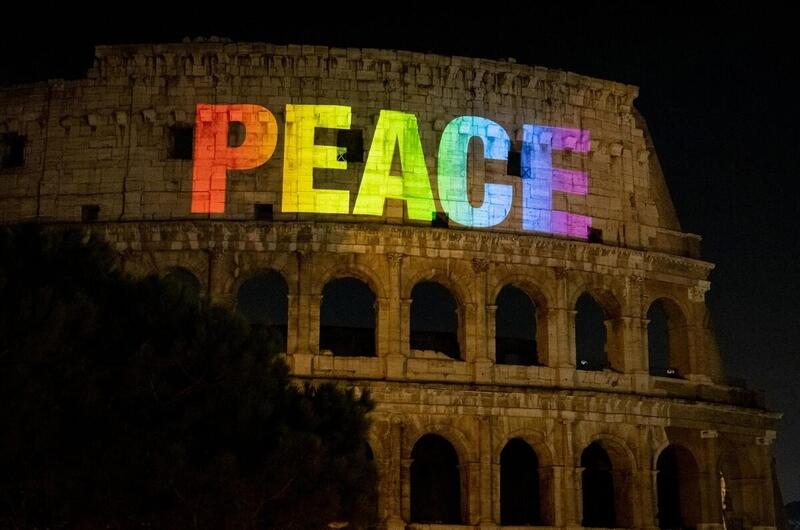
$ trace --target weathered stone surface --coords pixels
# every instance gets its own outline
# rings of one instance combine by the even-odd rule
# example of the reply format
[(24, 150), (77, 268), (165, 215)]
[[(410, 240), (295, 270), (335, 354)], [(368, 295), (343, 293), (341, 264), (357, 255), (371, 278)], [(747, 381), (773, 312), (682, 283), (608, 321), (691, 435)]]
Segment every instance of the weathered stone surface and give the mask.
[[(454, 446), (461, 467), (463, 528), (496, 528), (500, 522), (500, 454), (509, 439), (522, 438), (535, 450), (539, 459), (544, 523), (561, 529), (581, 526), (581, 452), (597, 440), (610, 456), (618, 481), (618, 526), (656, 527), (656, 462), (663, 448), (674, 443), (690, 451), (697, 463), (699, 528), (723, 528), (719, 473), (724, 472), (729, 496), (726, 517), (750, 528), (775, 526), (770, 465), (777, 415), (763, 410), (758, 394), (726, 384), (704, 302), (711, 265), (697, 258), (699, 237), (681, 231), (644, 122), (633, 107), (636, 87), (512, 63), (389, 51), (207, 42), (165, 45), (100, 47), (87, 79), (0, 89), (0, 131), (26, 135), (25, 167), (0, 170), (0, 222), (36, 219), (60, 224), (81, 221), (81, 204), (100, 204), (100, 221), (83, 227), (104, 237), (120, 254), (121, 267), (133, 274), (165, 274), (178, 266), (192, 273), (212, 300), (233, 305), (240, 285), (260, 271), (275, 270), (285, 279), (289, 295), (287, 360), (298, 380), (334, 380), (371, 392), (376, 402), (370, 442), (380, 473), (379, 515), (384, 528), (403, 528), (410, 519), (410, 469), (413, 444), (426, 433), (439, 433)], [(496, 230), (443, 229), (403, 220), (403, 208), (390, 204), (384, 219), (282, 213), (276, 210), (273, 222), (253, 221), (253, 203), (280, 204), (281, 157), (253, 171), (229, 175), (228, 210), (222, 216), (190, 216), (191, 161), (166, 159), (168, 126), (191, 122), (199, 102), (255, 103), (272, 109), (281, 127), (285, 103), (347, 104), (353, 106), (353, 124), (371, 138), (379, 109), (390, 108), (416, 113), (430, 175), (435, 176), (435, 152), (442, 129), (455, 115), (474, 114), (494, 118), (519, 143), (522, 124), (533, 122), (592, 130), (592, 151), (583, 159), (566, 154), (560, 163), (590, 172), (590, 195), (558, 206), (591, 216), (603, 231), (603, 244), (518, 232), (503, 224)], [(337, 357), (319, 347), (321, 294), (328, 280), (345, 276), (360, 278), (376, 297), (376, 357)], [(458, 305), (461, 360), (409, 346), (409, 310), (414, 284), (433, 279), (451, 290)], [(495, 302), (501, 289), (508, 284), (521, 288), (535, 302), (540, 363), (534, 367), (495, 363)], [(609, 370), (576, 370), (574, 307), (584, 291), (598, 299), (607, 316)], [(668, 300), (677, 315), (675, 358), (684, 379), (654, 377), (648, 374), (647, 312), (655, 300)], [(359, 188), (357, 171), (337, 183), (353, 193)], [(416, 524), (410, 528), (446, 527)]]

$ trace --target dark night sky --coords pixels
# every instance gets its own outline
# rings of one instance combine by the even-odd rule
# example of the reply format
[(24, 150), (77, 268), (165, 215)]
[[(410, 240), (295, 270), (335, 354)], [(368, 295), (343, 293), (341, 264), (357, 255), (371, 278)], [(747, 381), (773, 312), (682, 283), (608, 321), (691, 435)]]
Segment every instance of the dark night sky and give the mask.
[[(798, 281), (800, 137), (800, 96), (794, 74), (799, 64), (796, 16), (763, 2), (752, 8), (721, 1), (706, 3), (701, 11), (695, 4), (607, 1), (588, 4), (549, 2), (517, 10), (512, 3), (492, 2), (481, 8), (461, 7), (431, 11), (431, 7), (392, 3), (370, 13), (354, 9), (349, 1), (322, 12), (310, 6), (280, 9), (272, 1), (255, 8), (202, 11), (198, 4), (163, 18), (163, 10), (137, 3), (128, 5), (136, 12), (103, 13), (99, 22), (77, 21), (37, 6), (38, 13), (5, 21), (0, 36), (0, 81), (80, 77), (91, 62), (94, 43), (169, 42), (188, 36), (219, 35), (242, 41), (387, 48), (491, 58), (515, 57), (519, 63), (545, 66), (638, 85), (641, 90), (636, 105), (647, 120), (684, 230), (703, 235), (703, 257), (717, 264), (708, 298), (729, 376), (746, 378), (752, 387), (766, 390), (768, 407), (785, 412), (776, 447), (784, 500), (800, 500), (800, 391), (796, 380), (800, 372), (800, 325), (797, 321), (800, 285)], [(73, 14), (82, 10), (70, 3)]]

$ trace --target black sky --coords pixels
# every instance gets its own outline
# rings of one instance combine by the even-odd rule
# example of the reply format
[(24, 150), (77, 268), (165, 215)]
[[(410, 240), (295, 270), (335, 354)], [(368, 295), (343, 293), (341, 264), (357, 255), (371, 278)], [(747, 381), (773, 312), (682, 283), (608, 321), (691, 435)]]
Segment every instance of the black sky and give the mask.
[(728, 373), (766, 391), (768, 407), (785, 412), (776, 447), (780, 477), (785, 501), (800, 500), (800, 385), (800, 344), (798, 254), (800, 223), (800, 154), (798, 72), (797, 17), (788, 10), (763, 1), (753, 6), (728, 2), (658, 3), (609, 0), (593, 3), (530, 2), (522, 9), (509, 2), (486, 2), (483, 7), (454, 6), (432, 9), (430, 4), (385, 3), (371, 9), (344, 2), (322, 9), (297, 2), (276, 8), (274, 1), (258, 6), (227, 4), (205, 9), (191, 3), (165, 16), (163, 6), (114, 4), (98, 12), (70, 3), (70, 17), (40, 4), (13, 20), (6, 18), (0, 31), (0, 81), (7, 83), (59, 77), (81, 77), (91, 62), (94, 43), (177, 42), (185, 36), (225, 36), (234, 40), (400, 49), (491, 58), (514, 57), (520, 63), (545, 66), (637, 85), (641, 88), (636, 105), (647, 119), (683, 229), (703, 236), (703, 257), (717, 264), (708, 298)]

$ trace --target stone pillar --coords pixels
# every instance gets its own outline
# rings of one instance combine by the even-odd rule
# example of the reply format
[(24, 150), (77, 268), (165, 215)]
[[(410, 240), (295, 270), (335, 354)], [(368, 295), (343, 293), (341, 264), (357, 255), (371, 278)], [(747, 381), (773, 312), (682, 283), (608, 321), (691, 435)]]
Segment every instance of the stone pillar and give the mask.
[(225, 278), (229, 274), (227, 266), (229, 259), (228, 253), (220, 249), (208, 249), (208, 276), (206, 284), (207, 294), (212, 302), (233, 308), (235, 304), (235, 298), (234, 294), (227, 291)]
[(492, 362), (489, 355), (489, 336), (488, 330), (487, 317), (487, 272), (490, 266), (490, 261), (476, 258), (471, 261), (475, 275), (475, 305), (473, 343), (474, 353), (474, 379), (478, 382), (490, 382)]
[(722, 510), (719, 472), (717, 468), (719, 457), (717, 443), (719, 433), (715, 430), (703, 430), (699, 433), (703, 441), (703, 457), (700, 463), (697, 479), (700, 491), (700, 522), (697, 530), (722, 530)]
[(496, 342), (496, 319), (497, 305), (491, 304), (486, 306), (486, 338), (487, 358), (492, 363), (497, 363)]
[(556, 519), (560, 521), (560, 525), (567, 527), (581, 527), (582, 513), (582, 474), (583, 468), (574, 466), (575, 461), (573, 443), (572, 424), (562, 419), (561, 424), (562, 437), (561, 446), (561, 457), (564, 464), (561, 487), (556, 494), (556, 498), (561, 497), (561, 510), (556, 512)]
[(312, 281), (312, 265), (310, 256), (303, 251), (295, 251), (297, 263), (296, 311), (295, 315), (296, 319), (294, 323), (296, 334), (296, 346), (293, 357), (293, 375), (310, 375), (312, 370), (312, 363), (313, 355), (310, 344), (310, 311), (311, 303), (310, 296)]
[(653, 468), (653, 455), (650, 448), (649, 431), (645, 425), (638, 425), (638, 443), (639, 465), (634, 478), (634, 487), (633, 496), (635, 507), (634, 525), (639, 528), (653, 528), (658, 526), (656, 519), (657, 507), (656, 472)]
[(388, 335), (390, 334), (389, 317), (391, 302), (389, 298), (378, 298), (375, 302), (376, 321), (375, 332), (375, 353), (377, 357), (385, 358), (389, 352), (389, 339)]
[(491, 524), (493, 521), (493, 506), (498, 503), (495, 494), (493, 469), (492, 438), (492, 424), (491, 417), (487, 416), (482, 416), (479, 420), (479, 429), (480, 440), (479, 444), (480, 480), (480, 486), (477, 492), (480, 500), (480, 511), (479, 524)]
[(463, 466), (459, 466), (462, 473), (461, 477), (462, 483), (462, 506), (466, 505), (466, 511), (464, 519), (464, 523), (472, 525), (478, 524), (481, 519), (482, 513), (482, 501), (479, 497), (481, 493), (481, 462), (470, 462)]
[(408, 355), (409, 306), (406, 304), (404, 313), (403, 299), (401, 301), (401, 270), (403, 255), (399, 253), (387, 253), (386, 257), (389, 268), (388, 305), (386, 317), (387, 323), (387, 348), (385, 360), (385, 373), (387, 378), (402, 380), (405, 376), (405, 362)]
[(410, 315), (411, 305), (413, 300), (410, 298), (404, 298), (400, 300), (400, 347), (401, 355), (405, 358), (410, 357)]
[(405, 528), (405, 523), (403, 517), (403, 505), (404, 495), (408, 496), (408, 491), (404, 490), (403, 483), (403, 472), (408, 468), (402, 458), (403, 427), (401, 418), (392, 416), (390, 426), (388, 466), (386, 470), (386, 482), (385, 493), (387, 497), (385, 505), (387, 509), (387, 516), (385, 522), (386, 530), (401, 530)]
[(557, 384), (571, 386), (574, 378), (576, 353), (575, 352), (575, 318), (576, 312), (573, 307), (567, 307), (567, 273), (561, 268), (555, 270), (555, 275), (558, 286), (556, 290), (556, 299), (548, 311), (548, 325), (549, 323), (547, 365), (557, 369)]

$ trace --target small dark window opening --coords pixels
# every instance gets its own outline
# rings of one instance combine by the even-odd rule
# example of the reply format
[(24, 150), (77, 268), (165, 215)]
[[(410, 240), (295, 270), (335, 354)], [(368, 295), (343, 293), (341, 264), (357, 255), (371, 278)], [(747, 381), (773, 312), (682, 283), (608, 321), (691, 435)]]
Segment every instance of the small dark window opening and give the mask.
[(254, 216), (256, 220), (263, 221), (273, 221), (273, 204), (257, 203), (254, 206)]
[(443, 353), (449, 357), (457, 360), (461, 359), (458, 331), (459, 326), (456, 301), (448, 289), (436, 282), (426, 281), (413, 286), (411, 296), (412, 300), (410, 314), (410, 349), (415, 350), (428, 350)]
[(538, 461), (536, 454), (528, 444), (518, 437), (509, 441), (501, 453), (500, 489), (501, 525), (538, 525), (542, 524), (540, 509), (540, 503)]
[(26, 141), (26, 137), (15, 133), (5, 133), (0, 138), (0, 169), (6, 169), (24, 167), (24, 158)]
[(518, 151), (508, 151), (507, 168), (507, 175), (512, 176), (522, 176), (521, 169), (521, 153)]
[(437, 435), (427, 434), (417, 441), (412, 451), (412, 462), (410, 468), (410, 508), (411, 522), (445, 524), (460, 524), (462, 520), (461, 509), (459, 459), (450, 442)]
[(100, 206), (95, 204), (89, 205), (81, 205), (81, 221), (84, 223), (96, 222), (99, 218)]
[(337, 156), (339, 161), (354, 162), (363, 162), (364, 158), (363, 133), (362, 129), (337, 129), (336, 146), (345, 150)]
[(669, 326), (668, 317), (660, 301), (655, 301), (648, 310), (647, 317), (649, 321), (647, 327), (649, 364), (649, 370), (651, 375), (658, 376), (677, 376), (677, 371), (671, 366), (670, 361)]
[(496, 363), (501, 364), (524, 365), (533, 365), (538, 364), (536, 336), (536, 308), (529, 296), (521, 290), (508, 284), (501, 290), (496, 299), (495, 330)]
[(251, 322), (251, 324), (265, 333), (267, 337), (267, 350), (276, 353), (285, 352), (287, 347), (288, 327), (288, 287), (282, 276), (277, 271), (268, 271), (257, 275), (244, 282), (238, 290), (236, 306), (237, 312)]
[(589, 228), (588, 233), (588, 243), (598, 243), (603, 244), (603, 233), (601, 229), (595, 228)]
[(576, 358), (577, 370), (602, 370), (609, 367), (607, 355), (605, 351), (606, 341), (605, 315), (603, 309), (590, 294), (584, 293), (578, 300), (575, 307), (576, 311), (575, 324)]
[(583, 500), (583, 517), (582, 526), (589, 527), (614, 528), (616, 524), (615, 503), (615, 494), (611, 461), (607, 453), (598, 443), (594, 442), (585, 449), (581, 457), (581, 465), (584, 469), (582, 474)]
[(320, 350), (327, 350), (338, 356), (359, 356), (370, 357), (376, 355), (375, 338), (376, 313), (375, 315), (376, 296), (367, 284), (356, 278), (346, 277), (335, 279), (327, 283), (323, 289), (320, 310)]
[(432, 217), (431, 226), (435, 228), (449, 228), (449, 221), (447, 217), (444, 213), (439, 212), (435, 212)]
[(177, 125), (169, 128), (169, 141), (168, 158), (179, 160), (192, 160), (193, 150), (193, 128), (189, 126), (179, 126)]

